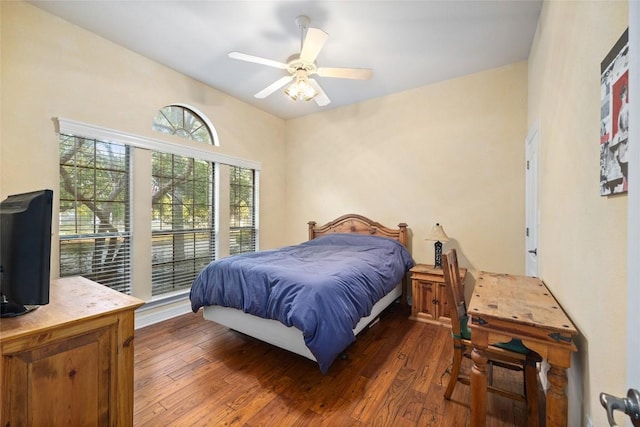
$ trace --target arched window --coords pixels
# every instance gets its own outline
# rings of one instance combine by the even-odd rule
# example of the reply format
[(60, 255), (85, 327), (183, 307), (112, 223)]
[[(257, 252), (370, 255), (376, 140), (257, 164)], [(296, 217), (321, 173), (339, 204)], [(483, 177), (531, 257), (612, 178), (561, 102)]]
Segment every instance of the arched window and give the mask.
[(215, 130), (208, 119), (191, 108), (181, 105), (174, 104), (166, 106), (159, 110), (154, 118), (152, 129), (161, 132), (179, 136), (183, 138), (197, 141), (217, 146), (219, 146)]
[[(215, 209), (214, 200), (215, 185), (214, 178), (215, 163), (194, 157), (188, 157), (154, 150), (152, 154), (152, 296), (188, 289), (200, 270), (215, 258), (214, 214)], [(213, 145), (218, 145), (212, 126), (204, 116), (185, 106), (179, 105), (169, 105), (158, 111), (154, 119), (153, 130)]]

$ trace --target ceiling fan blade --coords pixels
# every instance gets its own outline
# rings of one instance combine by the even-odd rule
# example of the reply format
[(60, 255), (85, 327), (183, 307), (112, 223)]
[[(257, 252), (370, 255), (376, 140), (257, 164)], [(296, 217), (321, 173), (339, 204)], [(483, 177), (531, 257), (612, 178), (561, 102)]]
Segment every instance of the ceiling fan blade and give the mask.
[(277, 61), (255, 56), (242, 53), (238, 52), (231, 52), (227, 55), (231, 58), (244, 61), (256, 63), (273, 67), (283, 69), (287, 69), (287, 64)]
[(300, 60), (305, 61), (310, 63), (314, 63), (320, 51), (326, 42), (329, 35), (322, 30), (315, 28), (308, 28), (299, 57)]
[(372, 77), (373, 73), (371, 69), (351, 68), (330, 68), (322, 67), (317, 69), (316, 74), (323, 77), (343, 78), (352, 79), (368, 80)]
[(255, 98), (261, 99), (265, 98), (270, 95), (283, 86), (294, 79), (294, 75), (290, 75), (282, 78), (273, 83), (265, 88), (254, 95)]
[(311, 86), (317, 91), (317, 95), (314, 98), (318, 106), (324, 106), (328, 105), (331, 101), (330, 100), (326, 94), (322, 89), (315, 79), (312, 78), (308, 78), (308, 81)]

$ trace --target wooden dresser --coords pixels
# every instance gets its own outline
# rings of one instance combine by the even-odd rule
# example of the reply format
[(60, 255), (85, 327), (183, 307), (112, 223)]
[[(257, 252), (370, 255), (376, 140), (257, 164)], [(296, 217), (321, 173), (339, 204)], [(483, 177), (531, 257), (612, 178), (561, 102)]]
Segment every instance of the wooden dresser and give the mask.
[(100, 426), (132, 426), (133, 419), (134, 310), (143, 304), (142, 300), (121, 293), (81, 277), (71, 277), (51, 281), (50, 303), (22, 316), (0, 320), (0, 377), (1, 389), (0, 426), (50, 426), (67, 425)]
[[(412, 306), (410, 319), (428, 323), (438, 324), (450, 327), (451, 323), (450, 318), (447, 291), (444, 281), (444, 274), (442, 268), (436, 268), (432, 265), (422, 264), (416, 264), (410, 271), (411, 275), (412, 291)], [(467, 269), (460, 268), (460, 276), (463, 283), (466, 275)]]

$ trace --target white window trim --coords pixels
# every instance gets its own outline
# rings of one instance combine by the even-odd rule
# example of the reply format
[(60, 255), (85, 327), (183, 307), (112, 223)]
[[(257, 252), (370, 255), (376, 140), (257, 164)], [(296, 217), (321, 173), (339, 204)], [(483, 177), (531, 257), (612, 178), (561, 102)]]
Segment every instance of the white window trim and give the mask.
[[(260, 232), (260, 221), (259, 214), (260, 210), (259, 201), (259, 197), (254, 197), (254, 216), (255, 238), (254, 246), (256, 251), (260, 251), (260, 238), (259, 240)], [(260, 192), (260, 171), (256, 169), (254, 175), (254, 194), (259, 196)]]
[(181, 103), (171, 103), (162, 108), (165, 108), (171, 106), (176, 106), (188, 109), (197, 114), (199, 119), (203, 121), (208, 128), (210, 132), (213, 139), (213, 146), (220, 146), (219, 139), (215, 128), (206, 115), (205, 115), (200, 111), (194, 107), (187, 104)]
[(195, 157), (202, 160), (253, 169), (257, 171), (261, 170), (261, 163), (254, 161), (235, 157), (213, 152), (212, 150), (213, 146), (202, 144), (197, 147), (189, 146), (133, 134), (128, 133), (64, 118), (54, 118), (57, 133), (73, 136), (84, 137), (116, 142), (125, 144), (139, 148), (161, 151), (186, 157)]
[[(55, 133), (119, 143), (142, 149), (161, 151), (186, 157), (191, 157), (216, 163), (254, 169), (256, 173), (256, 191), (259, 187), (259, 173), (261, 169), (261, 163), (254, 161), (235, 157), (213, 152), (213, 147), (202, 143), (199, 147), (194, 147), (128, 133), (65, 118), (54, 117)], [(180, 291), (175, 294), (151, 297), (144, 306), (136, 311), (136, 329), (179, 315), (191, 312), (188, 291)], [(219, 248), (220, 229), (220, 212), (216, 211), (215, 225), (216, 229), (216, 244)], [(215, 168), (216, 182), (219, 182), (220, 168)], [(256, 230), (259, 231), (259, 221), (256, 212)], [(216, 206), (220, 204), (219, 195), (216, 193)], [(136, 289), (134, 284), (133, 295), (136, 296)], [(256, 209), (258, 209), (258, 201), (256, 201)], [(260, 244), (257, 239), (256, 245)], [(258, 240), (259, 232), (256, 237)]]

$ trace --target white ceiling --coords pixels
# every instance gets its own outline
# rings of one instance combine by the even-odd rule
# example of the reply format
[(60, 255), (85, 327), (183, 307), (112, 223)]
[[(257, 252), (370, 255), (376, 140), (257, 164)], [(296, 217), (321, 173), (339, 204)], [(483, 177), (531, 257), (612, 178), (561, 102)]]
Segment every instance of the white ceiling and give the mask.
[[(311, 1), (136, 1), (59, 1), (30, 1), (35, 5), (66, 20), (279, 117), (288, 119), (359, 102), (527, 59), (535, 32), (542, 0), (457, 1), (415, 0), (411, 1), (353, 0)], [(316, 62), (321, 67), (373, 68), (373, 79), (363, 81), (315, 76), (332, 103), (320, 108), (315, 102), (290, 101), (281, 89), (263, 100), (253, 98), (254, 94), (288, 73), (284, 70), (228, 58), (228, 52), (237, 51), (282, 62), (300, 50), (300, 31), (295, 22), (297, 15), (306, 15), (311, 19), (310, 27), (320, 28), (330, 35)]]

